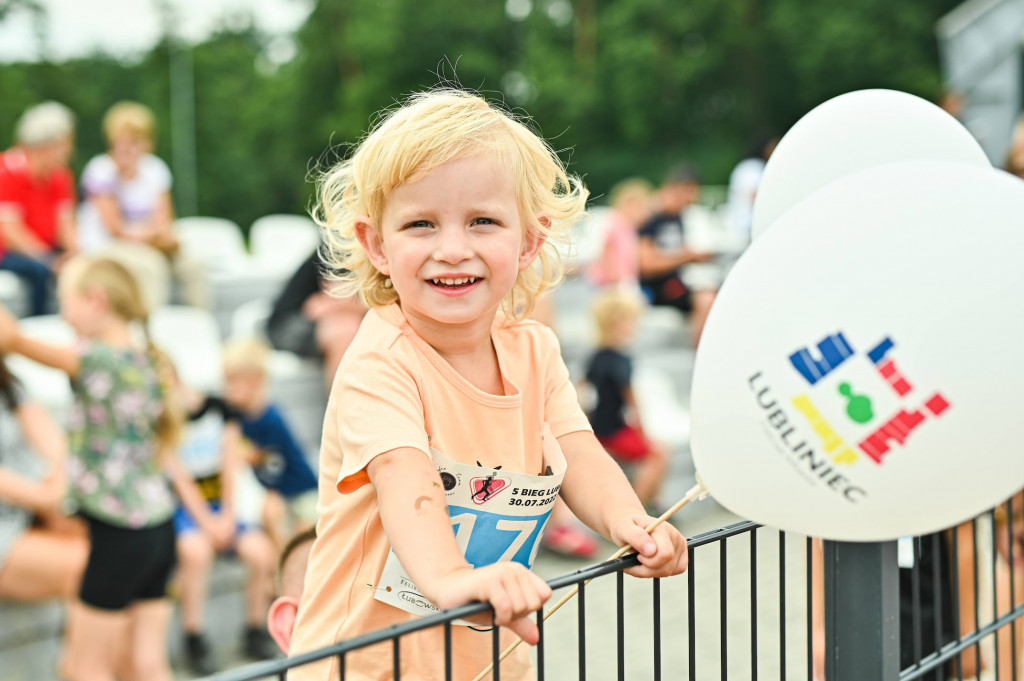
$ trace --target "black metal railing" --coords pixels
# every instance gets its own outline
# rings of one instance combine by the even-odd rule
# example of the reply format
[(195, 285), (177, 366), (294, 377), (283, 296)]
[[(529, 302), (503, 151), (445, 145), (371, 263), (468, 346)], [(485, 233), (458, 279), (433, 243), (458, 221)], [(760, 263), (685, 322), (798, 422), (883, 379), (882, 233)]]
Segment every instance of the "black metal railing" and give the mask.
[[(558, 577), (548, 582), (554, 591), (578, 585), (574, 614), (560, 612), (546, 623), (538, 613), (541, 638), (533, 653), (537, 679), (586, 679), (589, 671), (600, 670), (599, 678), (636, 679), (687, 678), (691, 681), (730, 678), (822, 681), (819, 671), (829, 637), (823, 635), (829, 606), (822, 587), (821, 542), (744, 522), (696, 535), (689, 540), (689, 568), (683, 578), (626, 581), (624, 571), (638, 562), (632, 554)], [(1012, 505), (1006, 504), (1008, 523), (996, 522), (993, 511), (954, 530), (913, 539), (914, 567), (887, 566), (904, 580), (899, 635), (904, 647), (902, 669), (892, 680), (971, 678), (985, 646), (994, 651), (985, 658), (997, 665), (1012, 665), (1012, 672), (995, 678), (1017, 680), (1019, 633), (1024, 606), (1016, 601), (1013, 551), (1004, 560), (996, 549), (995, 527), (1000, 527), (1012, 547), (1015, 533)], [(444, 627), (445, 679), (452, 679), (452, 621), (489, 611), (487, 603), (473, 603), (287, 658), (258, 663), (212, 676), (209, 681), (252, 681), (265, 678), (284, 678), (288, 669), (332, 657), (338, 659), (343, 678), (347, 653), (390, 641), (396, 680), (400, 679), (401, 637), (430, 627)], [(614, 601), (614, 644), (590, 638), (610, 638), (608, 600)], [(501, 652), (496, 628), (490, 645), (496, 670)], [(998, 634), (1011, 641), (1009, 645), (992, 644)], [(991, 617), (981, 615), (982, 602), (992, 609)], [(614, 581), (587, 582), (614, 573)], [(988, 583), (981, 580), (982, 568), (988, 569)], [(644, 629), (639, 642), (631, 629)], [(1012, 579), (1001, 589), (1007, 569)], [(844, 588), (863, 589), (865, 585), (853, 583)], [(864, 650), (859, 653), (881, 655), (883, 651)], [(839, 672), (832, 679), (853, 678)], [(863, 614), (869, 626), (873, 612)]]

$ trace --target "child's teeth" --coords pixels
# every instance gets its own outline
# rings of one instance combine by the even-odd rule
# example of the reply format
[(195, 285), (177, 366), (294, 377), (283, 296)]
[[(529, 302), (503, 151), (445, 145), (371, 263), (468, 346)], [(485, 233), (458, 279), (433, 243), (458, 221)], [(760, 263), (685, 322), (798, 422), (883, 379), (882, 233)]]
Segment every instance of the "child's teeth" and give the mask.
[(435, 279), (432, 281), (437, 285), (456, 286), (474, 282), (477, 279), (470, 277), (465, 278), (457, 278)]

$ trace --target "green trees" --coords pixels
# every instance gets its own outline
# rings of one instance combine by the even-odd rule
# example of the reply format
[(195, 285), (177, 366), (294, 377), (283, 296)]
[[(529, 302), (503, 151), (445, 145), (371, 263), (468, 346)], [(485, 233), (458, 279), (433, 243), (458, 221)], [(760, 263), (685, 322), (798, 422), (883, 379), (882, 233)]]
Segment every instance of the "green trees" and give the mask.
[[(228, 217), (246, 226), (256, 217), (273, 212), (302, 212), (310, 204), (309, 170), (338, 156), (372, 124), (371, 115), (407, 93), (450, 79), (521, 108), (599, 196), (621, 177), (638, 174), (656, 179), (670, 163), (684, 158), (696, 162), (709, 182), (722, 183), (756, 131), (783, 130), (811, 107), (838, 93), (866, 87), (890, 87), (934, 99), (941, 87), (933, 30), (934, 21), (959, 0), (859, 0), (855, 3), (809, 3), (798, 0), (517, 0), (466, 3), (460, 0), (317, 0), (305, 24), (290, 38), (265, 36), (250, 25), (235, 24), (190, 49), (194, 87), (197, 212)], [(170, 62), (177, 45), (168, 38), (137, 61), (129, 63), (101, 55), (65, 63), (0, 64), (0, 144), (8, 144), (15, 119), (26, 106), (49, 97), (65, 102), (79, 114), (79, 140), (76, 169), (104, 147), (98, 124), (107, 106), (120, 99), (136, 99), (154, 108), (160, 124), (158, 153), (172, 161)]]

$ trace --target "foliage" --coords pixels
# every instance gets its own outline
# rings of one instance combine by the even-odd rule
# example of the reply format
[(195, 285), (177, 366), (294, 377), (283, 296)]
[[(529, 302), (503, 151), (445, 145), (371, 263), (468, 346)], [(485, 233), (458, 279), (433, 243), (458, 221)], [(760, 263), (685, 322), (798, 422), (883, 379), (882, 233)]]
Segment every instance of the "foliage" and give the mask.
[[(412, 91), (449, 81), (477, 89), (519, 111), (524, 110), (598, 197), (623, 176), (642, 175), (654, 180), (672, 163), (684, 159), (697, 163), (709, 183), (724, 183), (732, 166), (747, 153), (753, 135), (769, 130), (782, 131), (810, 108), (838, 93), (868, 87), (889, 87), (934, 99), (941, 89), (933, 27), (936, 19), (957, 4), (957, 0), (859, 0), (855, 3), (809, 3), (798, 0), (520, 0), (480, 3), (440, 0), (319, 0), (294, 38), (295, 56), (281, 64), (273, 60), (281, 39), (262, 35), (250, 25), (226, 29), (190, 49), (194, 84), (197, 212), (231, 218), (246, 228), (256, 217), (273, 212), (305, 212), (311, 199), (310, 171), (332, 161), (372, 126), (374, 113)], [(80, 116), (75, 170), (105, 146), (98, 125), (107, 106), (121, 99), (139, 100), (155, 109), (159, 123), (158, 153), (173, 162), (170, 64), (187, 50), (168, 37), (138, 61), (126, 62), (103, 55), (60, 63), (0, 64), (0, 143), (8, 144), (16, 118), (27, 105), (50, 98), (66, 102)]]

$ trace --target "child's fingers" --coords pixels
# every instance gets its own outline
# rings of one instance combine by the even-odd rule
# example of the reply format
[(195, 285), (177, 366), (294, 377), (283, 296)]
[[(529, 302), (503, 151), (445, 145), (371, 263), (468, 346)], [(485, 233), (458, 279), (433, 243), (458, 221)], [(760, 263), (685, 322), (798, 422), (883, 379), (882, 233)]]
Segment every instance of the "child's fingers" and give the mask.
[(514, 620), (505, 626), (510, 629), (525, 642), (531, 645), (536, 645), (539, 641), (539, 630), (533, 617), (528, 615)]
[(619, 541), (627, 544), (635, 550), (642, 558), (653, 556), (658, 552), (658, 544), (652, 535), (647, 533), (644, 528), (640, 523), (643, 522), (643, 518), (635, 518), (632, 522), (624, 523), (621, 530), (622, 534), (618, 537)]
[(655, 553), (649, 556), (641, 554), (639, 558), (641, 565), (627, 570), (628, 574), (639, 577), (659, 577), (675, 575), (685, 571), (688, 563), (688, 556), (686, 540), (672, 525), (661, 525), (652, 534), (652, 539), (656, 542), (657, 549)]

